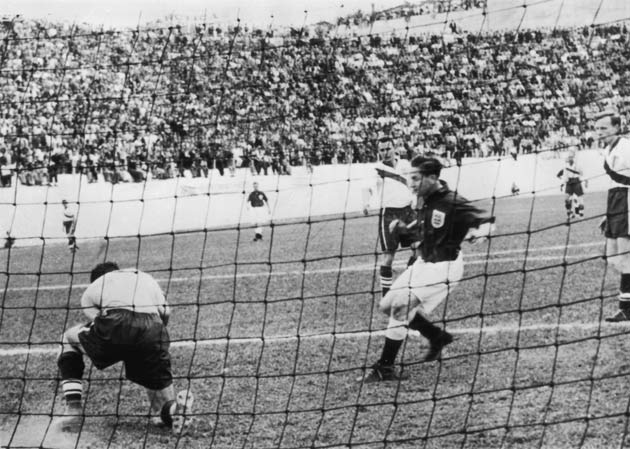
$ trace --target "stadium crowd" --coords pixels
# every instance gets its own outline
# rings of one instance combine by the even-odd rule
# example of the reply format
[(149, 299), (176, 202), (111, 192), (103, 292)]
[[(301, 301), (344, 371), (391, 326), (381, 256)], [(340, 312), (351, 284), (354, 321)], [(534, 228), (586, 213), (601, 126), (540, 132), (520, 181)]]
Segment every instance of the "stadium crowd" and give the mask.
[(488, 0), (452, 0), (448, 1), (434, 0), (428, 0), (421, 3), (414, 4), (407, 2), (397, 7), (381, 11), (364, 12), (360, 10), (346, 17), (340, 17), (337, 21), (337, 25), (355, 26), (367, 26), (374, 21), (386, 21), (398, 19), (409, 19), (410, 17), (431, 14), (438, 14), (446, 12), (465, 11), (472, 9), (478, 9), (486, 7)]
[(486, 34), (456, 32), (440, 35), (344, 36), (329, 28), (303, 29), (296, 33), (238, 27), (222, 28), (206, 24), (117, 31), (13, 19), (2, 22), (0, 94), (0, 186), (10, 185), (16, 171), (23, 184), (55, 184), (58, 173), (83, 173), (91, 182), (100, 178), (114, 182), (186, 176), (207, 176), (212, 167), (227, 175), (244, 166), (260, 174), (290, 174), (292, 166), (376, 161), (382, 144), (390, 144), (409, 155), (429, 149), (455, 159), (525, 153), (568, 147), (593, 147), (592, 114), (611, 105), (623, 111), (630, 94), (630, 35), (625, 24), (566, 29), (493, 32)]

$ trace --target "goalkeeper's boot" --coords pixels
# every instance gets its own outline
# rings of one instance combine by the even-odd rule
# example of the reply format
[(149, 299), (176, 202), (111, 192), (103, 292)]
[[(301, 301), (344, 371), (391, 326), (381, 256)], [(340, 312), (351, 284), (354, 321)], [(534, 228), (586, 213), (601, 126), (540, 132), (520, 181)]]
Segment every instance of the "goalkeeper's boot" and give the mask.
[(362, 379), (364, 383), (372, 383), (386, 381), (399, 381), (408, 379), (408, 375), (404, 373), (397, 373), (393, 365), (386, 365), (379, 362), (373, 365), (371, 371)]
[(622, 310), (618, 310), (615, 315), (605, 318), (606, 323), (607, 322), (623, 322), (630, 321), (630, 318), (627, 313)]
[(453, 336), (449, 333), (445, 331), (441, 331), (440, 335), (430, 341), (430, 347), (425, 357), (425, 361), (433, 361), (439, 358), (444, 347), (452, 343), (453, 341)]
[(68, 401), (66, 403), (64, 413), (60, 423), (61, 430), (67, 432), (78, 433), (81, 429), (84, 420), (83, 409), (80, 401)]
[(176, 405), (175, 410), (172, 414), (172, 433), (175, 435), (181, 435), (187, 432), (194, 419), (192, 412), (192, 407), (194, 400), (194, 396), (190, 390), (181, 390), (176, 397)]

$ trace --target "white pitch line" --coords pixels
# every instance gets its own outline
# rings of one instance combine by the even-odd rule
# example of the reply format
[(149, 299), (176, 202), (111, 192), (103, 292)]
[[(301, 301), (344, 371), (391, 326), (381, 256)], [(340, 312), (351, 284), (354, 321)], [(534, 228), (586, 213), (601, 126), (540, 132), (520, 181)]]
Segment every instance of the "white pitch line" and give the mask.
[[(274, 343), (310, 340), (345, 339), (376, 337), (385, 335), (386, 329), (370, 331), (330, 333), (321, 334), (289, 335), (280, 335), (264, 337), (255, 337), (210, 339), (193, 341), (192, 340), (172, 342), (171, 347), (184, 348), (190, 348), (198, 346), (222, 346), (228, 344)], [(504, 325), (486, 326), (482, 328), (448, 328), (449, 332), (456, 334), (492, 334), (505, 333), (528, 332), (548, 330), (562, 330), (566, 331), (577, 330), (595, 330), (607, 328), (620, 328), (624, 329), (630, 327), (630, 322), (619, 323), (597, 322), (574, 322), (561, 324), (553, 323), (546, 323), (530, 325), (524, 325), (519, 327), (512, 325)], [(28, 355), (47, 355), (60, 352), (61, 344), (47, 344), (35, 346), (21, 347), (9, 349), (0, 349), (0, 357), (4, 357)], [(411, 330), (408, 335), (415, 338), (419, 338), (419, 333)]]
[[(538, 256), (534, 257), (527, 257), (527, 259), (521, 258), (500, 258), (473, 260), (466, 260), (465, 263), (471, 265), (476, 265), (489, 263), (490, 264), (494, 263), (517, 262), (524, 262), (558, 260), (562, 258), (558, 256)], [(566, 255), (565, 259), (591, 259), (599, 257), (602, 257), (602, 254), (596, 253), (591, 253), (593, 254)]]
[(570, 245), (562, 245), (542, 247), (526, 248), (517, 249), (501, 250), (492, 250), (489, 254), (484, 252), (474, 253), (468, 254), (469, 257), (485, 257), (489, 255), (491, 256), (501, 254), (529, 253), (533, 252), (550, 251), (563, 250), (568, 249), (600, 246), (603, 249), (605, 245), (605, 242), (601, 241), (599, 242), (592, 242)]
[[(376, 270), (376, 264), (362, 264), (347, 267), (306, 270), (279, 271), (210, 275), (199, 277), (195, 276), (164, 278), (156, 279), (160, 283), (168, 283), (189, 282), (193, 280), (211, 280), (252, 278), (278, 276), (295, 276), (344, 272), (353, 272), (372, 271)], [(465, 256), (465, 262), (471, 265), (504, 263), (509, 262), (524, 262), (525, 258), (496, 258), (492, 256), (505, 254), (524, 253), (524, 249), (495, 251), (488, 253), (473, 253)], [(6, 288), (6, 292), (67, 290), (70, 286), (66, 284), (15, 287)], [(538, 261), (558, 260), (562, 256), (527, 256), (527, 262)], [(553, 251), (567, 248), (563, 246), (543, 247), (531, 248), (527, 252)], [(603, 254), (595, 254), (566, 255), (566, 259), (584, 258), (585, 259), (599, 257)], [(576, 248), (598, 246), (602, 244), (593, 242), (568, 246), (568, 248)], [(82, 290), (87, 288), (89, 284), (72, 284), (72, 290)], [(395, 267), (405, 267), (405, 262), (396, 262)], [(484, 258), (479, 260), (471, 259), (476, 257)]]

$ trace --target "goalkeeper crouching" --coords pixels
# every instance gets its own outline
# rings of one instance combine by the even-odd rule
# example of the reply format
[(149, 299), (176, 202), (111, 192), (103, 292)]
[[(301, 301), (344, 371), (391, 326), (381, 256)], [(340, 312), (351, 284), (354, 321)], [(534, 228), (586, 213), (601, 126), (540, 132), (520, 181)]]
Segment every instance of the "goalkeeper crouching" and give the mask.
[[(380, 309), (389, 319), (382, 355), (362, 381), (369, 382), (399, 380), (406, 377), (396, 371), (394, 364), (395, 360), (409, 329), (416, 330), (429, 341), (429, 349), (425, 357), (426, 362), (438, 359), (443, 348), (453, 341), (452, 335), (431, 322), (427, 317), (448, 295), (463, 277), (463, 260), (460, 247), (465, 239), (476, 241), (487, 238), (494, 230), (494, 217), (489, 216), (456, 192), (451, 191), (446, 183), (439, 179), (442, 167), (438, 159), (417, 155), (412, 161), (411, 186), (422, 207), (418, 211), (419, 235), (422, 242), (418, 245), (416, 261), (411, 260), (409, 266), (394, 282), (390, 290), (380, 301)], [(399, 232), (415, 232), (407, 223), (397, 222), (391, 225)]]
[(126, 378), (144, 387), (148, 395), (152, 419), (155, 424), (171, 427), (174, 434), (183, 434), (191, 424), (193, 396), (189, 390), (184, 390), (175, 395), (171, 370), (170, 341), (167, 326), (170, 314), (170, 309), (158, 284), (151, 275), (135, 269), (120, 269), (115, 262), (106, 262), (97, 265), (91, 272), (90, 284), (81, 298), (81, 305), (90, 322), (86, 325), (78, 325), (67, 330), (63, 336), (62, 351), (57, 360), (61, 378), (61, 388), (65, 401), (66, 409), (60, 424), (63, 431), (80, 431), (83, 424), (83, 390), (84, 354), (88, 357), (96, 368), (101, 370), (119, 362), (124, 362)]

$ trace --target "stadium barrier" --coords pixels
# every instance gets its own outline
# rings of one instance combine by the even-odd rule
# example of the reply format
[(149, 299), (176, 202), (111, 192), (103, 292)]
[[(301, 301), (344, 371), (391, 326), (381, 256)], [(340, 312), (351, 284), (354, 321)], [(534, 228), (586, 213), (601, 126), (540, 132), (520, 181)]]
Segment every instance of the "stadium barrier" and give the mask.
[[(253, 176), (248, 169), (238, 169), (235, 177), (221, 176), (213, 170), (208, 178), (180, 178), (133, 183), (88, 183), (86, 176), (60, 175), (57, 187), (25, 186), (18, 183), (9, 188), (0, 189), (0, 236), (10, 232), (19, 245), (39, 244), (42, 238), (52, 241), (65, 238), (61, 224), (62, 209), (61, 200), (66, 199), (78, 207), (76, 235), (79, 239), (144, 235), (192, 230), (249, 226), (253, 224), (248, 213), (246, 201), (254, 180), (259, 182), (261, 190), (267, 194), (272, 211), (272, 221), (278, 222), (332, 215), (353, 214), (362, 211), (362, 190), (373, 178), (373, 164), (316, 166), (312, 174), (302, 167), (297, 167), (291, 176)], [(442, 178), (473, 200), (510, 196), (513, 181), (519, 186), (521, 195), (539, 195), (560, 194), (560, 180), (555, 176), (564, 164), (564, 155), (521, 155), (516, 161), (511, 158), (465, 159), (461, 167), (452, 166), (443, 171)], [(589, 183), (588, 191), (599, 191), (608, 188), (602, 165), (603, 157), (598, 149), (579, 152), (578, 160)]]

